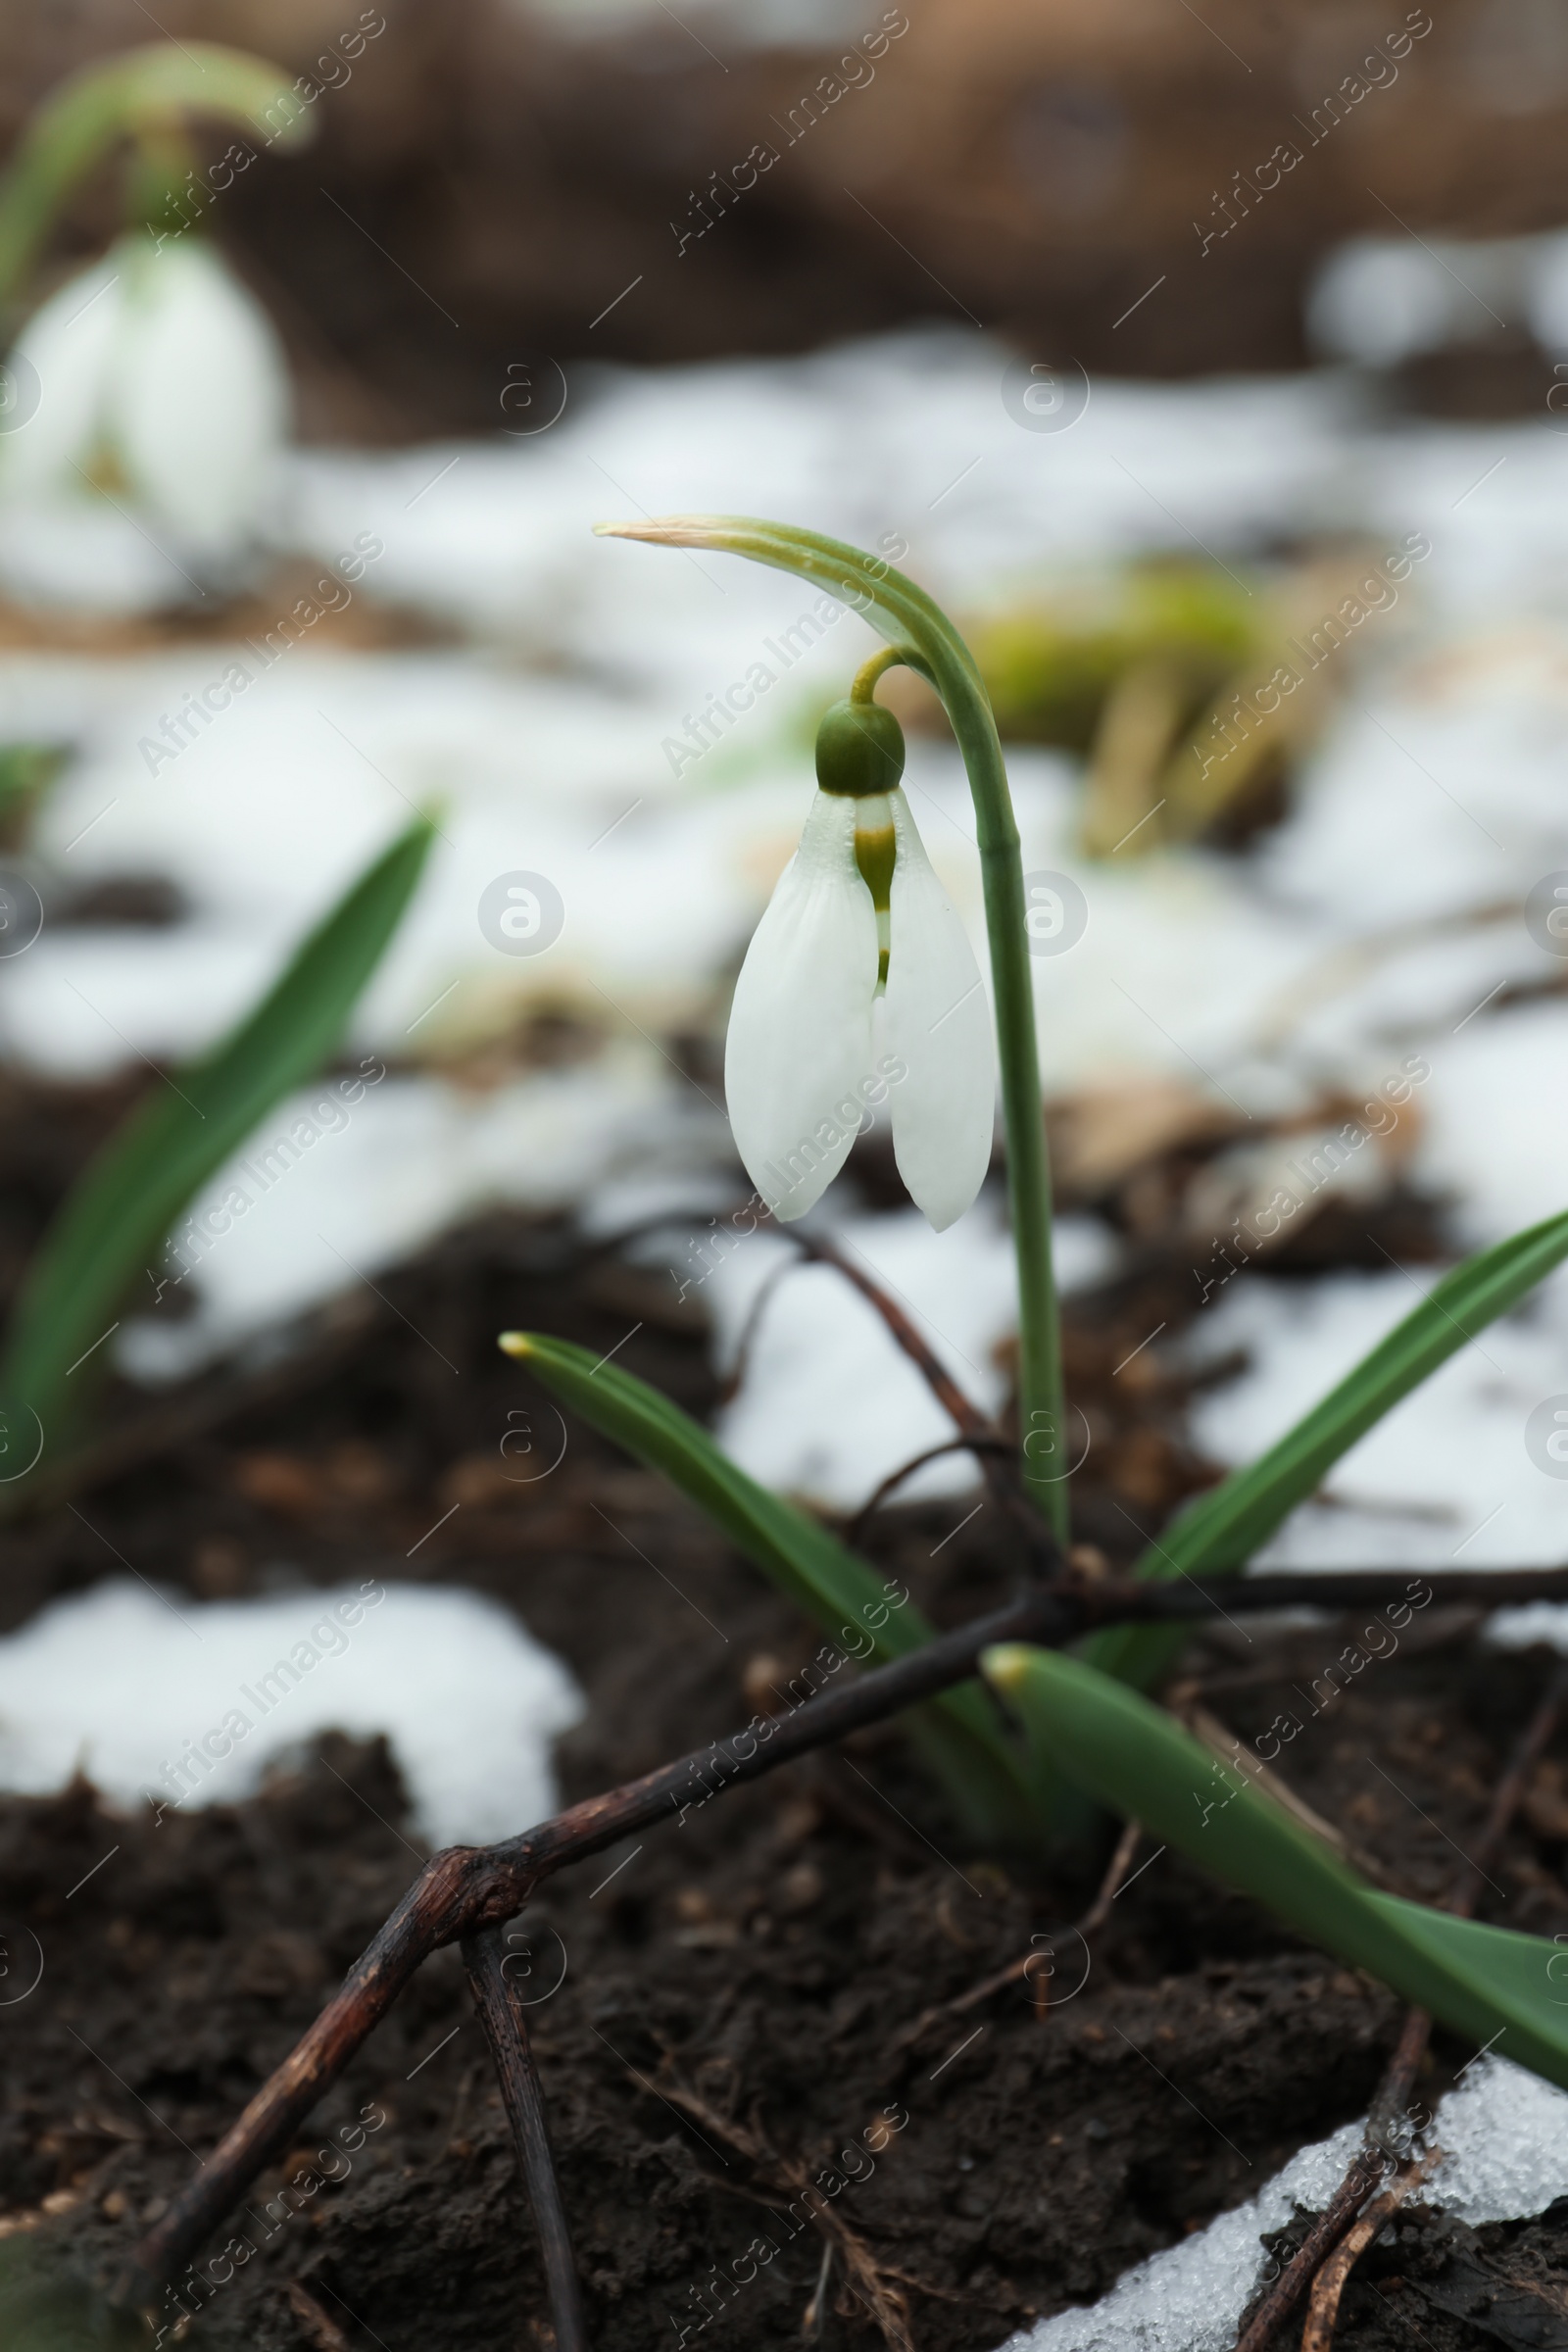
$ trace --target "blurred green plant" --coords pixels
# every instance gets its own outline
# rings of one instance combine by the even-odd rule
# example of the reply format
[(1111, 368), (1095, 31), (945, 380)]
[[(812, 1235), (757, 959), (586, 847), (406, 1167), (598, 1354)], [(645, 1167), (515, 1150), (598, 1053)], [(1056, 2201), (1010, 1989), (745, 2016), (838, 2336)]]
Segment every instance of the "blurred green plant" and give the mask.
[(7, 2352), (153, 2352), (153, 2331), (140, 2317), (112, 2307), (102, 2293), (73, 2269), (56, 2243), (43, 2250), (24, 2232), (0, 2242), (0, 2343)]
[(44, 795), (59, 774), (71, 753), (69, 745), (21, 741), (0, 745), (0, 852), (15, 853), (24, 844)]
[[(213, 1052), (146, 1094), (76, 1182), (56, 1214), (24, 1277), (0, 1351), (0, 1396), (6, 1444), (53, 1461), (77, 1439), (104, 1357), (82, 1364), (87, 1379), (68, 1389), (79, 1360), (103, 1339), (183, 1208), (240, 1146), (271, 1106), (314, 1074), (336, 1047), (353, 1008), (391, 941), (422, 873), (433, 835), (431, 820), (420, 816), (375, 859), (304, 941), (264, 1000)], [(27, 1476), (0, 1486), (0, 1510), (25, 1499)]]
[(133, 166), (126, 201), (139, 221), (153, 218), (172, 186), (177, 188), (193, 161), (182, 127), (188, 116), (213, 118), (246, 126), (270, 143), (297, 144), (311, 134), (310, 118), (283, 71), (243, 52), (212, 43), (154, 43), (85, 67), (68, 78), (33, 112), (0, 178), (0, 316), (16, 305), (58, 213), (74, 187), (120, 146), (128, 145)]
[(1190, 718), (1254, 649), (1257, 632), (1253, 598), (1210, 565), (1167, 561), (1136, 564), (1117, 577), (1102, 580), (1070, 600), (1028, 599), (970, 620), (966, 631), (1004, 741), (1031, 742), (1087, 754), (1094, 742), (1109, 696), (1127, 672), (1147, 663), (1167, 663), (1180, 681)]
[(1299, 579), (1241, 578), (1216, 566), (1167, 559), (1140, 564), (1069, 600), (1032, 599), (981, 617), (969, 626), (973, 649), (1004, 740), (1047, 744), (1088, 757), (1081, 833), (1086, 853), (1102, 858), (1126, 846), (1136, 855), (1236, 824), (1269, 801), (1321, 724), (1328, 702), (1322, 679), (1310, 674), (1263, 714), (1253, 710), (1229, 741), (1219, 730), (1240, 700), (1248, 705), (1272, 676), (1304, 606)]

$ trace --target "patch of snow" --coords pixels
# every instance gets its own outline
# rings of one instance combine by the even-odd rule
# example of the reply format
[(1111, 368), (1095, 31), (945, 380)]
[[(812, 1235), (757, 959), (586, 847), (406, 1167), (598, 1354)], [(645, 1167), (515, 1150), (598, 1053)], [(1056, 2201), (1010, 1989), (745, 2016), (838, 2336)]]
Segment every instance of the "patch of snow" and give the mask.
[[(717, 1434), (727, 1452), (763, 1484), (844, 1511), (861, 1505), (881, 1480), (914, 1455), (954, 1437), (953, 1424), (872, 1306), (833, 1268), (801, 1262), (790, 1242), (764, 1232), (733, 1244), (712, 1265), (702, 1292), (712, 1314), (716, 1361), (729, 1369), (765, 1285), (775, 1283), (753, 1331), (742, 1391), (718, 1419)], [(825, 1228), (844, 1254), (873, 1277), (903, 1307), (943, 1364), (984, 1411), (1000, 1407), (1005, 1386), (997, 1355), (1015, 1326), (1015, 1276), (1010, 1240), (993, 1198), (985, 1193), (968, 1212), (939, 1237), (915, 1209), (851, 1218)], [(1058, 1219), (1054, 1238), (1059, 1286), (1066, 1291), (1104, 1277), (1115, 1260), (1115, 1243), (1100, 1222), (1086, 1217)], [(977, 1478), (971, 1455), (955, 1452), (925, 1466), (899, 1489), (903, 1499), (966, 1491)], [(712, 1253), (699, 1241), (692, 1261), (699, 1275)]]
[[(1205, 2230), (1130, 2270), (1096, 2306), (1058, 2314), (1010, 2338), (1004, 2352), (1226, 2352), (1235, 2342), (1240, 2316), (1263, 2278), (1262, 2235), (1283, 2228), (1297, 2206), (1320, 2211), (1348, 2169), (1362, 2137), (1359, 2122), (1298, 2153), (1255, 2198), (1220, 2216)], [(1505, 2061), (1488, 2055), (1439, 2105), (1432, 2135), (1446, 2155), (1423, 2189), (1423, 2200), (1474, 2227), (1498, 2220), (1531, 2218), (1568, 2192), (1568, 2095)]]
[[(1258, 1569), (1392, 1565), (1473, 1568), (1554, 1564), (1564, 1555), (1568, 1493), (1526, 1447), (1527, 1423), (1538, 1406), (1568, 1389), (1568, 1274), (1559, 1271), (1512, 1315), (1489, 1326), (1346, 1453), (1327, 1475), (1319, 1498), (1300, 1506), (1255, 1559)], [(1337, 1272), (1306, 1283), (1255, 1273), (1239, 1274), (1183, 1340), (1189, 1361), (1213, 1363), (1235, 1348), (1249, 1352), (1250, 1369), (1195, 1400), (1189, 1427), (1199, 1448), (1227, 1467), (1257, 1457), (1414, 1308), (1436, 1278), (1434, 1269), (1390, 1267), (1386, 1272)]]
[(117, 1578), (48, 1607), (22, 1630), (0, 1640), (0, 1788), (32, 1794), (59, 1788), (78, 1768), (119, 1804), (233, 1802), (255, 1790), (269, 1767), (327, 1730), (388, 1737), (409, 1788), (419, 1833), (432, 1845), (492, 1841), (549, 1817), (557, 1804), (551, 1741), (581, 1718), (583, 1699), (567, 1670), (494, 1600), (460, 1589), (378, 1583), (207, 1604), (164, 1596), (150, 1585)]
[(636, 1044), (616, 1047), (587, 1065), (534, 1073), (484, 1094), (466, 1093), (437, 1077), (386, 1077), (351, 1105), (333, 1081), (285, 1101), (203, 1190), (150, 1275), (143, 1302), (151, 1308), (161, 1285), (192, 1287), (197, 1309), (177, 1320), (132, 1319), (115, 1345), (122, 1369), (147, 1383), (179, 1379), (255, 1334), (363, 1283), (433, 1241), (455, 1219), (501, 1203), (542, 1213), (568, 1209), (605, 1174), (662, 1155), (705, 1168), (723, 1147), (715, 1130), (695, 1129), (673, 1106), (658, 1055)]

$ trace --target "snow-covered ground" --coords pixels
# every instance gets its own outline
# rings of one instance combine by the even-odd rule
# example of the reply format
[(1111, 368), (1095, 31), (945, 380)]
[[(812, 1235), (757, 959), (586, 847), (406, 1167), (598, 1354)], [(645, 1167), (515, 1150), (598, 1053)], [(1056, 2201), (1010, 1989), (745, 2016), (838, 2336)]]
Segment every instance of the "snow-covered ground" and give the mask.
[[(412, 806), (434, 806), (442, 835), (412, 916), (355, 1019), (351, 1051), (391, 1065), (203, 1263), (199, 1312), (177, 1327), (132, 1323), (124, 1360), (146, 1378), (168, 1377), (368, 1273), (489, 1200), (577, 1209), (595, 1232), (684, 1206), (701, 1222), (731, 1199), (736, 1174), (719, 1106), (667, 1051), (676, 1030), (720, 1031), (729, 978), (812, 792), (814, 715), (874, 643), (851, 613), (798, 629), (813, 601), (797, 582), (733, 561), (595, 540), (593, 520), (675, 511), (731, 511), (790, 518), (892, 554), (949, 607), (978, 611), (1143, 552), (1205, 553), (1241, 571), (1271, 548), (1337, 529), (1392, 550), (1411, 532), (1431, 543), (1392, 608), (1371, 613), (1348, 655), (1348, 693), (1308, 765), (1293, 814), (1242, 858), (1201, 852), (1087, 862), (1069, 762), (1044, 752), (1010, 761), (1028, 867), (1070, 875), (1085, 893), (1088, 928), (1071, 952), (1035, 962), (1043, 1068), (1051, 1092), (1173, 1081), (1244, 1122), (1215, 1181), (1256, 1191), (1290, 1152), (1248, 1123), (1371, 1099), (1417, 1068), (1404, 1180), (1444, 1202), (1455, 1252), (1494, 1240), (1568, 1200), (1568, 995), (1506, 1001), (1561, 972), (1526, 902), (1568, 878), (1568, 441), (1559, 418), (1494, 426), (1382, 425), (1348, 375), (1161, 386), (1100, 382), (1070, 430), (1025, 431), (1003, 399), (1007, 354), (944, 328), (787, 361), (586, 374), (552, 431), (388, 455), (297, 457), (276, 526), (278, 552), (334, 561), (377, 543), (355, 597), (393, 601), (449, 625), (450, 647), (381, 654), (333, 651), (328, 624), (258, 675), (176, 758), (151, 747), (165, 716), (245, 650), (198, 640), (148, 659), (0, 656), (0, 739), (69, 739), (74, 756), (44, 809), (34, 850), (47, 884), (157, 872), (180, 885), (191, 919), (162, 932), (51, 925), (24, 955), (0, 962), (0, 1054), (71, 1077), (192, 1051), (218, 1036)], [(1568, 1484), (1526, 1433), (1568, 1403), (1568, 1278), (1494, 1328), (1404, 1403), (1283, 1531), (1270, 1557), (1469, 1564), (1558, 1560), (1568, 1537)], [(816, 1269), (791, 1277), (767, 1305), (723, 1438), (762, 1477), (844, 1505), (947, 1432), (862, 1301)], [(104, 1701), (86, 1761), (127, 1794), (202, 1733), (230, 1682), (265, 1668), (296, 1603), (194, 1612), (210, 1653), (199, 1703), (161, 1602), (117, 1587), (67, 1605), (0, 1648), (1, 1770), (13, 1786), (45, 1786), (74, 1759), (70, 1709), (42, 1705), (24, 1681), (68, 1639), (74, 1661), (132, 1640), (172, 1662), (139, 1676), (136, 1722)], [(1407, 1309), (1431, 1273), (1392, 1266), (1286, 1284), (1254, 1270), (1217, 1280), (1187, 1345), (1196, 1355), (1250, 1350), (1250, 1368), (1202, 1402), (1194, 1435), (1217, 1459), (1241, 1459), (1274, 1437)], [(1050, 2350), (1226, 2342), (1255, 2271), (1256, 2237), (1344, 2159), (1339, 2134), (1250, 2207), (1126, 2279), (1097, 2313), (1046, 2322), (1028, 2341)], [(1010, 1321), (1007, 1250), (988, 1196), (946, 1237), (834, 1193), (846, 1245), (890, 1282), (983, 1400)], [(471, 1642), (471, 1626), (400, 1624), (425, 1596), (398, 1593), (287, 1712), (290, 1739), (329, 1721), (368, 1729), (359, 1657), (434, 1835), (486, 1835), (476, 1790), (422, 1748), (432, 1643)], [(1487, 2061), (1444, 2106), (1442, 2195), (1471, 2219), (1538, 2209), (1566, 2188), (1560, 2096)], [(981, 943), (973, 824), (960, 765), (938, 742), (910, 745), (909, 796), (942, 879)], [(575, 1703), (541, 1667), (528, 1720), (485, 1716), (469, 1745), (516, 1759), (506, 1826), (546, 1809), (548, 1738)], [(471, 1052), (524, 1014), (563, 1011), (601, 1042), (568, 1068), (480, 1073)], [(700, 1257), (723, 1353), (732, 1348), (782, 1246), (763, 1237)], [(554, 943), (531, 956), (496, 943), (480, 900), (499, 878), (542, 874), (560, 894)], [(673, 750), (695, 712), (760, 660), (777, 679), (699, 759)], [(84, 550), (128, 603), (158, 586), (145, 552), (101, 539)], [(1082, 1218), (1057, 1236), (1064, 1281), (1104, 1271), (1110, 1238)], [(970, 1475), (951, 1456), (925, 1473), (928, 1491)], [(406, 1690), (393, 1635), (417, 1650)]]
[(168, 1810), (235, 1801), (254, 1792), (267, 1773), (330, 1730), (392, 1737), (410, 1792), (414, 1827), (429, 1845), (492, 1841), (554, 1813), (557, 1804), (552, 1740), (581, 1718), (582, 1698), (570, 1674), (497, 1603), (465, 1590), (383, 1585), (372, 1576), (335, 1591), (309, 1589), (300, 1580), (263, 1599), (202, 1603), (119, 1576), (53, 1605), (0, 1644), (0, 1787), (44, 1793), (83, 1771), (112, 1803)]
[[(442, 836), (416, 906), (355, 1021), (354, 1050), (392, 1062), (391, 1074), (207, 1258), (198, 1315), (174, 1331), (127, 1329), (124, 1360), (145, 1377), (169, 1376), (264, 1322), (388, 1261), (487, 1198), (557, 1207), (636, 1178), (712, 1198), (729, 1158), (718, 1103), (674, 1069), (664, 1043), (676, 1028), (721, 1029), (728, 977), (808, 805), (810, 722), (873, 641), (855, 615), (787, 637), (812, 601), (795, 580), (736, 561), (593, 539), (595, 518), (681, 510), (765, 512), (892, 551), (951, 608), (969, 612), (1149, 549), (1206, 550), (1234, 566), (1290, 538), (1343, 528), (1381, 548), (1419, 532), (1432, 550), (1347, 650), (1350, 685), (1288, 820), (1247, 857), (1081, 858), (1071, 764), (1044, 752), (1011, 759), (1027, 865), (1073, 876), (1090, 908), (1080, 943), (1035, 964), (1044, 1075), (1053, 1093), (1156, 1075), (1251, 1115), (1298, 1112), (1328, 1092), (1369, 1096), (1418, 1060), (1413, 1183), (1447, 1200), (1456, 1250), (1560, 1206), (1568, 1155), (1568, 1002), (1496, 1003), (1561, 968), (1523, 918), (1531, 890), (1568, 866), (1568, 442), (1550, 416), (1501, 426), (1381, 425), (1348, 374), (1168, 386), (1101, 382), (1070, 431), (1021, 430), (1002, 400), (1003, 351), (949, 329), (904, 334), (799, 360), (589, 374), (553, 429), (524, 440), (295, 459), (275, 529), (278, 548), (321, 560), (379, 544), (353, 593), (419, 609), (463, 633), (450, 651), (334, 654), (326, 632), (280, 657), (173, 758), (151, 747), (163, 717), (222, 671), (231, 650), (203, 640), (152, 660), (19, 655), (0, 659), (0, 736), (67, 736), (77, 749), (37, 828), (40, 863), (73, 886), (131, 869), (171, 875), (190, 898), (192, 919), (166, 931), (53, 928), (0, 970), (0, 1050), (37, 1067), (80, 1076), (203, 1046), (253, 999), (290, 943), (416, 804), (437, 806)], [(1557, 1285), (1349, 1457), (1282, 1545), (1290, 1557), (1553, 1558), (1558, 1488), (1524, 1452), (1528, 1412), (1568, 1383), (1568, 1287)], [(1243, 1274), (1211, 1298), (1200, 1345), (1254, 1344), (1258, 1364), (1205, 1410), (1200, 1435), (1225, 1459), (1262, 1440), (1401, 1310), (1411, 1280), (1394, 1270), (1290, 1294), (1299, 1316), (1264, 1315), (1262, 1277)], [(840, 1501), (860, 1436), (848, 1405), (887, 1418), (877, 1332), (843, 1338), (863, 1369), (812, 1407), (779, 1386), (793, 1351), (779, 1323), (730, 1428), (743, 1458)], [(928, 740), (911, 747), (909, 793), (939, 872), (980, 938), (972, 818), (956, 754)], [(458, 1083), (451, 1059), (533, 1008), (569, 1012), (605, 1049), (577, 1067)], [(537, 956), (507, 954), (480, 926), (485, 887), (516, 871), (545, 875), (564, 908), (559, 939)], [(955, 1250), (985, 1249), (995, 1210), (982, 1202), (969, 1240), (896, 1243), (907, 1295), (940, 1324)], [(778, 682), (698, 760), (671, 751), (693, 712), (760, 659)], [(982, 1335), (966, 1306), (960, 1352), (1004, 1336), (1004, 1284)], [(867, 1422), (864, 1487), (891, 1465)]]

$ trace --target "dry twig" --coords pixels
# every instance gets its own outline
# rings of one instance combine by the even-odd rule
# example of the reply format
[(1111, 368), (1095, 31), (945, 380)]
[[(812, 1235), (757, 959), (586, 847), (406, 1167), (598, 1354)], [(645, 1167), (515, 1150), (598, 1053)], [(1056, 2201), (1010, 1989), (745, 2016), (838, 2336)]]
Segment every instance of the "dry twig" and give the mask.
[[(118, 2302), (144, 2308), (290, 2138), (427, 1957), (440, 1946), (477, 1937), (514, 1918), (553, 1873), (785, 1763), (923, 1701), (970, 1676), (986, 1647), (1014, 1641), (1058, 1646), (1103, 1625), (1137, 1622), (1189, 1622), (1217, 1606), (1215, 1595), (1197, 1582), (1163, 1585), (1067, 1575), (1030, 1586), (1012, 1602), (777, 1717), (722, 1740), (492, 1847), (452, 1847), (432, 1857), (319, 2016), (136, 2249), (116, 2285)], [(1374, 1575), (1254, 1578), (1224, 1589), (1230, 1611), (1388, 1598), (1399, 1580)], [(1437, 1592), (1485, 1584), (1493, 1600), (1568, 1595), (1568, 1571), (1435, 1575), (1425, 1580)]]
[[(878, 2263), (868, 2243), (814, 2185), (811, 2170), (798, 2157), (784, 2158), (772, 2149), (759, 2129), (745, 2127), (722, 2115), (675, 2079), (669, 2078), (666, 2095), (715, 2137), (723, 2140), (747, 2161), (763, 2191), (760, 2202), (789, 2209), (804, 2200), (810, 2218), (842, 2264), (846, 2287), (867, 2307), (891, 2352), (913, 2352), (905, 2283), (922, 2284)], [(809, 2309), (818, 2327), (828, 2268), (826, 2260)]]
[(541, 2089), (526, 2028), (524, 2010), (514, 1984), (507, 1976), (499, 1927), (488, 1927), (463, 1941), (462, 1954), (473, 1994), (475, 2009), (493, 2059), (515, 2143), (539, 2240), (555, 2327), (557, 2352), (587, 2352), (587, 2335), (579, 2283), (547, 2130)]
[(1301, 2342), (1303, 2352), (1330, 2352), (1345, 2284), (1355, 2262), (1430, 2167), (1431, 2156), (1401, 2167), (1394, 2181), (1368, 2204), (1316, 2274)]

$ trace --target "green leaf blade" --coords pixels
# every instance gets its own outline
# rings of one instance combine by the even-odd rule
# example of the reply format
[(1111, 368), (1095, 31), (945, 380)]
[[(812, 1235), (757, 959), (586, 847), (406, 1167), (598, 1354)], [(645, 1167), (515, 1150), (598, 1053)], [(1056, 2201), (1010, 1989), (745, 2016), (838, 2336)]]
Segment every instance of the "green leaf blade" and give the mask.
[(99, 1338), (187, 1202), (248, 1138), (270, 1107), (314, 1073), (331, 1053), (362, 991), (380, 960), (418, 883), (434, 833), (422, 817), (396, 838), (305, 939), (267, 997), (209, 1055), (144, 1097), (89, 1165), (62, 1205), (41, 1244), (15, 1305), (0, 1364), (0, 1396), (36, 1413), (51, 1451), (61, 1426), (69, 1428), (66, 1383), (73, 1365)]
[[(1238, 1571), (1319, 1484), (1327, 1471), (1382, 1418), (1490, 1323), (1510, 1309), (1568, 1256), (1568, 1213), (1564, 1211), (1479, 1253), (1455, 1268), (1308, 1413), (1255, 1461), (1233, 1473), (1187, 1509), (1142, 1556), (1133, 1573), (1159, 1581), (1181, 1574), (1214, 1576)], [(1126, 1628), (1095, 1638), (1084, 1653), (1103, 1671), (1147, 1688), (1179, 1653), (1187, 1637), (1161, 1629)]]
[(1212, 1754), (1154, 1704), (1081, 1660), (1018, 1644), (988, 1652), (982, 1663), (988, 1676), (1023, 1715), (1031, 1738), (1058, 1770), (1090, 1794), (1268, 1909), (1315, 1945), (1370, 1973), (1451, 2028), (1568, 2089), (1568, 1986), (1548, 1974), (1554, 1962), (1568, 1978), (1568, 1954), (1540, 1938), (1455, 1918), (1375, 1890), (1237, 1767)]
[[(662, 1472), (835, 1642), (857, 1642), (862, 1630), (871, 1640), (866, 1661), (889, 1662), (930, 1642), (935, 1631), (911, 1600), (889, 1607), (885, 1580), (808, 1515), (758, 1484), (723, 1452), (704, 1428), (647, 1383), (568, 1341), (534, 1333), (503, 1334), (501, 1348), (527, 1366), (551, 1393), (638, 1459)], [(1005, 1739), (995, 1711), (974, 1688), (959, 1688), (918, 1709), (912, 1719), (919, 1739), (973, 1827), (1013, 1843), (1035, 1827), (1029, 1788), (1016, 1751)]]

